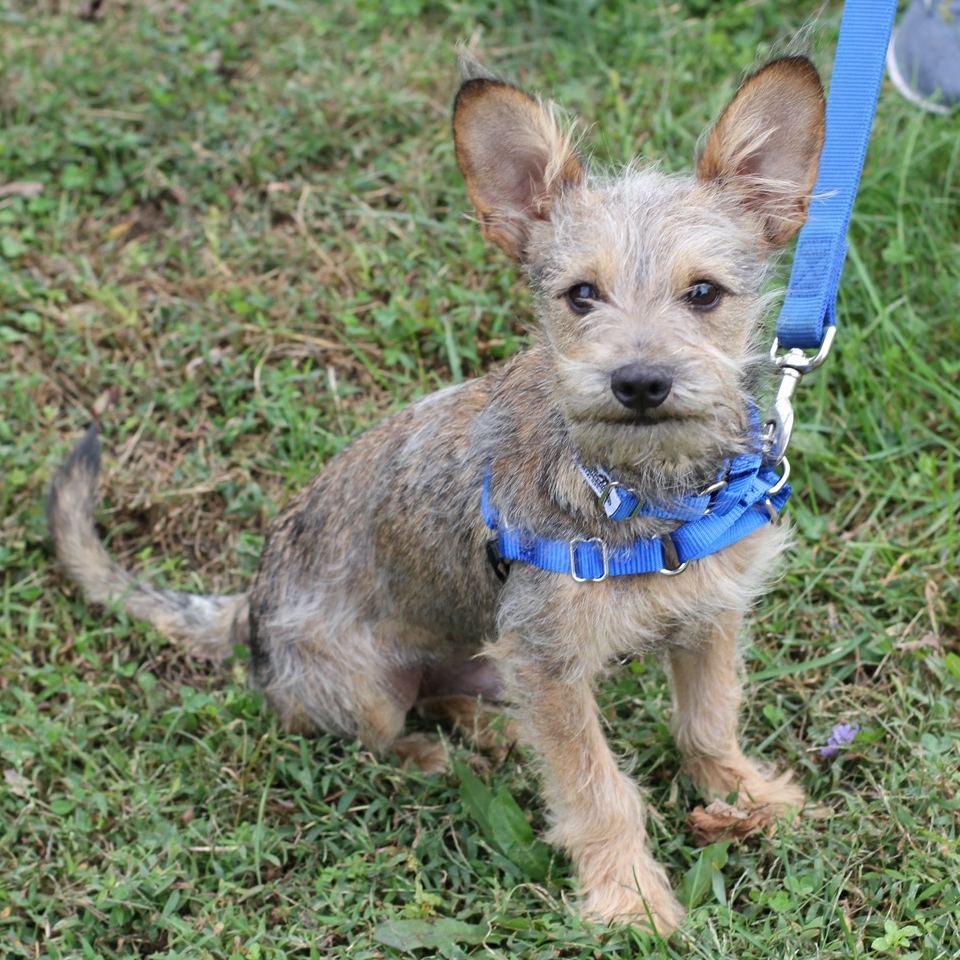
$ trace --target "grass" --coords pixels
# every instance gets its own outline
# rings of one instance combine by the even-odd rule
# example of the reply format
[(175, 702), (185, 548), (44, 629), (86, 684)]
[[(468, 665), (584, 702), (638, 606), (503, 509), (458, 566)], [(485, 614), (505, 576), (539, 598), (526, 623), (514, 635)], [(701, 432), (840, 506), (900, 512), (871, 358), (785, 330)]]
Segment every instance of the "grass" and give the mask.
[[(446, 382), (475, 375), (522, 346), (531, 312), (513, 267), (479, 240), (454, 163), (448, 127), (455, 40), (477, 34), (497, 68), (596, 121), (587, 142), (599, 161), (620, 162), (640, 151), (675, 170), (687, 166), (698, 133), (731, 94), (738, 74), (802, 26), (814, 5), (687, 1), (665, 4), (304, 0), (105, 3), (99, 21), (79, 18), (80, 2), (0, 4), (0, 184), (39, 182), (41, 193), (0, 196), (1, 479), (0, 940), (7, 957), (324, 957), (433, 956), (791, 958), (954, 958), (960, 938), (960, 723), (960, 592), (957, 575), (960, 232), (960, 120), (922, 115), (885, 90), (851, 237), (838, 346), (826, 369), (801, 387), (794, 455), (796, 543), (786, 577), (755, 614), (744, 738), (766, 759), (794, 767), (810, 795), (833, 812), (740, 848), (695, 848), (684, 818), (699, 798), (678, 771), (667, 731), (668, 694), (656, 662), (634, 662), (602, 684), (611, 742), (650, 787), (652, 843), (693, 908), (683, 934), (664, 945), (628, 929), (597, 930), (569, 912), (570, 866), (532, 840), (543, 824), (532, 766), (519, 756), (483, 777), (469, 775), (470, 749), (453, 742), (459, 773), (433, 779), (401, 772), (346, 743), (284, 735), (246, 682), (242, 657), (223, 673), (192, 663), (145, 626), (86, 606), (51, 563), (41, 504), (51, 472), (96, 408), (101, 413), (108, 452), (101, 517), (114, 553), (171, 586), (231, 590), (248, 582), (269, 518), (329, 457), (384, 413)], [(815, 752), (838, 721), (860, 722), (857, 742), (833, 761)], [(829, 65), (838, 9), (830, 3), (819, 24), (818, 60)]]

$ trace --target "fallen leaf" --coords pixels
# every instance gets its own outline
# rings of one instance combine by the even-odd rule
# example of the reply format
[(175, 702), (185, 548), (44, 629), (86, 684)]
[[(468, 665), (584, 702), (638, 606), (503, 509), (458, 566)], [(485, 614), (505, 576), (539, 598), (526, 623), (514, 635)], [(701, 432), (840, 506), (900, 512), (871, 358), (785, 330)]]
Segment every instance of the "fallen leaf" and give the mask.
[(116, 240), (126, 235), (136, 224), (137, 220), (127, 220), (114, 225), (107, 232), (107, 237), (111, 240)]
[(103, 417), (107, 410), (116, 403), (117, 395), (115, 387), (110, 387), (99, 395), (92, 405), (91, 412), (93, 417), (97, 420)]
[(7, 196), (19, 196), (27, 198), (35, 197), (41, 194), (44, 189), (44, 183), (33, 181), (15, 181), (5, 184), (0, 184), (0, 198)]
[(487, 925), (470, 924), (459, 920), (446, 918), (429, 919), (399, 919), (386, 922), (377, 927), (373, 933), (374, 939), (380, 943), (407, 952), (423, 949), (448, 948), (453, 944), (477, 945), (483, 943), (488, 933)]
[(931, 649), (938, 650), (942, 649), (943, 644), (940, 638), (937, 634), (928, 632), (920, 638), (916, 640), (899, 642), (894, 645), (894, 649), (902, 652), (906, 652), (924, 649)]
[(29, 788), (31, 784), (29, 780), (13, 768), (8, 768), (4, 770), (4, 779), (13, 794), (24, 798), (29, 796)]
[(769, 827), (773, 818), (770, 809), (761, 806), (746, 811), (716, 799), (706, 807), (698, 806), (689, 814), (688, 823), (693, 833), (698, 846), (705, 846), (726, 839), (739, 842)]

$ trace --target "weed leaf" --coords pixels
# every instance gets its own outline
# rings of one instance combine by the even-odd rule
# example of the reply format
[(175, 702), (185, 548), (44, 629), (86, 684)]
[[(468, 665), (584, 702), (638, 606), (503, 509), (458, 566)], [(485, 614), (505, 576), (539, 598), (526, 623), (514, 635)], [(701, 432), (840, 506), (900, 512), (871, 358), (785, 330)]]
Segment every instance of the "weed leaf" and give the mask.
[(704, 847), (696, 862), (687, 872), (681, 884), (679, 894), (681, 900), (690, 910), (700, 904), (712, 889), (718, 900), (725, 900), (722, 868), (727, 864), (727, 854), (731, 841), (727, 840)]
[(477, 945), (483, 942), (488, 932), (488, 927), (448, 918), (431, 919), (399, 919), (386, 922), (375, 929), (373, 936), (376, 941), (390, 947), (410, 952), (425, 948), (444, 948), (453, 943)]

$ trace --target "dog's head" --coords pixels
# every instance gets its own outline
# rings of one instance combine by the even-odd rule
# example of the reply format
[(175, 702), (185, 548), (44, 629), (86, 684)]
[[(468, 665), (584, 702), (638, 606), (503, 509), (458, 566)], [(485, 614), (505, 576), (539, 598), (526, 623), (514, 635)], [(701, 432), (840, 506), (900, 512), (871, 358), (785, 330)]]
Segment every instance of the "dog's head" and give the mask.
[(507, 83), (485, 77), (464, 82), (455, 101), (454, 132), (458, 160), (485, 235), (522, 264), (533, 288), (539, 321), (552, 359), (551, 391), (582, 457), (613, 466), (660, 473), (665, 481), (677, 480), (742, 447), (747, 434), (746, 409), (761, 355), (756, 337), (766, 302), (762, 287), (770, 260), (804, 224), (824, 135), (824, 103), (819, 75), (807, 58), (791, 57), (771, 62), (747, 79), (707, 136), (693, 176), (674, 176), (632, 166), (616, 176), (597, 176), (586, 170), (552, 108)]

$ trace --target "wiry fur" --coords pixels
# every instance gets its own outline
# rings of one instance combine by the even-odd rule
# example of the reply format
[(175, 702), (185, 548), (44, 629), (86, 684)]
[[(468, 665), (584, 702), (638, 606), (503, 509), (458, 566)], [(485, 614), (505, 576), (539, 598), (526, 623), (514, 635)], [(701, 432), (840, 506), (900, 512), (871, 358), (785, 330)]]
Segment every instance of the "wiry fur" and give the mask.
[[(672, 531), (677, 522), (643, 517), (614, 524), (603, 515), (576, 468), (576, 459), (601, 464), (644, 497), (662, 500), (694, 493), (715, 477), (720, 463), (749, 445), (748, 407), (765, 369), (758, 343), (769, 258), (802, 221), (822, 139), (823, 107), (818, 79), (808, 62), (790, 57), (752, 75), (707, 139), (696, 177), (665, 176), (654, 168), (631, 167), (615, 178), (588, 172), (549, 108), (516, 88), (475, 71), (456, 101), (454, 129), (458, 158), (485, 234), (522, 263), (534, 293), (541, 334), (535, 346), (478, 380), (440, 391), (384, 421), (343, 452), (274, 520), (249, 596), (190, 598), (148, 587), (113, 564), (96, 538), (91, 517), (98, 458), (94, 431), (87, 435), (53, 482), (50, 525), (61, 561), (94, 601), (120, 604), (210, 656), (221, 657), (235, 639), (249, 634), (256, 680), (288, 729), (336, 731), (434, 770), (444, 760), (440, 748), (422, 737), (402, 738), (405, 714), (418, 702), (463, 724), (465, 697), (505, 698), (515, 714), (517, 736), (539, 756), (552, 837), (574, 860), (588, 913), (607, 919), (631, 919), (669, 932), (683, 916), (663, 870), (645, 846), (643, 795), (619, 768), (604, 739), (592, 690), (595, 677), (617, 656), (655, 651), (669, 661), (674, 705), (672, 728), (690, 774), (701, 788), (782, 810), (803, 803), (802, 790), (746, 758), (737, 741), (737, 640), (743, 616), (768, 581), (786, 534), (770, 525), (670, 579), (655, 574), (583, 584), (517, 562), (503, 585), (487, 565), (480, 501), (483, 472), (491, 467), (495, 505), (503, 522), (562, 540), (602, 538), (612, 547)], [(670, 369), (671, 393), (651, 415), (639, 417), (610, 391), (613, 371), (635, 361)], [(705, 277), (727, 291), (714, 310), (695, 311), (684, 293)], [(589, 314), (572, 311), (564, 292), (585, 282), (601, 291)]]

